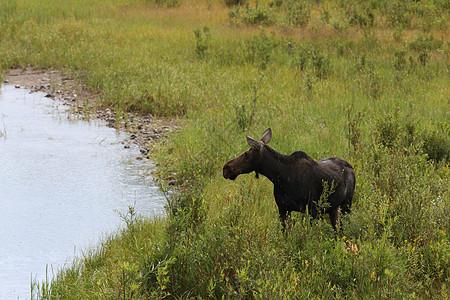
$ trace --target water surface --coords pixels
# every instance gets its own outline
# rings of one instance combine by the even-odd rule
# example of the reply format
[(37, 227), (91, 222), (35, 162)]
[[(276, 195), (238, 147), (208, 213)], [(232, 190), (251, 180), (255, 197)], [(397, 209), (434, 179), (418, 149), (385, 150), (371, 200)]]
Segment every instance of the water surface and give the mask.
[(76, 120), (68, 113), (68, 107), (45, 97), (43, 93), (31, 93), (24, 89), (17, 89), (10, 85), (4, 85), (0, 90), (0, 299), (29, 299), (31, 278), (41, 281), (45, 278), (47, 265), (50, 272), (70, 263), (75, 255), (80, 255), (82, 249), (94, 245), (105, 235), (118, 229), (123, 223), (119, 215), (128, 212), (128, 205), (134, 205), (137, 212), (146, 216), (162, 215), (165, 200), (162, 194), (152, 181), (151, 172), (154, 167), (148, 160), (137, 161), (138, 149), (125, 149), (121, 143), (125, 137), (101, 123)]

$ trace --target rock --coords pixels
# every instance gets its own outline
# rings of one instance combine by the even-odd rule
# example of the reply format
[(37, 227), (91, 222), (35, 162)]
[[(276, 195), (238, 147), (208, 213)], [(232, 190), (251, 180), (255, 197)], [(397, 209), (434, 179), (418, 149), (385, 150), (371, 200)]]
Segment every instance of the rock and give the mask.
[(17, 89), (21, 88), (19, 87), (21, 86), (16, 84), (15, 87)]
[(9, 82), (9, 80), (4, 80), (3, 83), (8, 84)]
[(44, 96), (47, 98), (52, 98), (52, 99), (56, 97), (52, 94), (49, 93)]
[(140, 151), (143, 155), (148, 154), (149, 150), (148, 148), (141, 148)]

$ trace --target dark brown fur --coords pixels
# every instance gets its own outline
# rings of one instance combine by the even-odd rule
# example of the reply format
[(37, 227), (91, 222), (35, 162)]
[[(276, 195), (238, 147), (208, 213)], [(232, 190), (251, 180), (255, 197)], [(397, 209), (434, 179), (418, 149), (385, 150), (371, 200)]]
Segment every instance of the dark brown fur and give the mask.
[(327, 204), (322, 212), (328, 213), (333, 227), (336, 230), (339, 223), (338, 214), (339, 207), (344, 214), (350, 212), (355, 185), (355, 173), (351, 165), (340, 158), (332, 157), (321, 160), (317, 162), (308, 156), (305, 152), (299, 151), (295, 152), (290, 155), (283, 155), (270, 148), (267, 144), (270, 140), (272, 135), (269, 127), (264, 133), (261, 141), (257, 141), (247, 135), (247, 141), (251, 148), (238, 157), (231, 160), (224, 165), (223, 172), (224, 178), (234, 180), (238, 175), (254, 171), (267, 177), (274, 185), (274, 197), (278, 206), (280, 219), (284, 229), (287, 216), (293, 211), (308, 212), (312, 218), (316, 218), (321, 209), (318, 205), (324, 192), (325, 181), (332, 192), (326, 200)]

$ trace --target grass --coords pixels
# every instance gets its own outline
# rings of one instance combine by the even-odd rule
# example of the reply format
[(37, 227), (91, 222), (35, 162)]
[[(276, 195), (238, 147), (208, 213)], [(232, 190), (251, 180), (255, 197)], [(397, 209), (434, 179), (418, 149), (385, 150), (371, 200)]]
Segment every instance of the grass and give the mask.
[[(159, 164), (158, 175), (164, 188), (164, 178), (175, 177), (182, 182), (177, 193), (169, 198), (166, 218), (151, 220), (135, 217), (131, 210), (124, 229), (75, 262), (72, 268), (60, 271), (50, 286), (44, 283), (36, 293), (36, 298), (121, 298), (357, 298), (449, 298), (450, 233), (449, 168), (450, 131), (448, 118), (449, 78), (448, 4), (444, 1), (352, 1), (352, 5), (345, 5), (340, 1), (303, 1), (294, 7), (283, 1), (228, 7), (221, 2), (193, 0), (172, 1), (166, 5), (161, 1), (75, 1), (65, 4), (54, 1), (15, 1), (0, 3), (0, 68), (26, 67), (61, 69), (74, 74), (90, 89), (99, 93), (99, 103), (123, 112), (131, 111), (171, 118), (179, 118), (184, 127), (155, 149), (154, 158)], [(284, 154), (302, 149), (315, 159), (336, 156), (344, 158), (356, 168), (357, 184), (352, 214), (343, 220), (344, 231), (336, 237), (325, 218), (312, 223), (304, 215), (294, 214), (295, 224), (285, 237), (281, 232), (271, 184), (267, 179), (243, 175), (234, 182), (224, 180), (220, 174), (223, 164), (246, 149), (245, 134), (258, 138), (268, 126), (273, 129), (272, 147)]]

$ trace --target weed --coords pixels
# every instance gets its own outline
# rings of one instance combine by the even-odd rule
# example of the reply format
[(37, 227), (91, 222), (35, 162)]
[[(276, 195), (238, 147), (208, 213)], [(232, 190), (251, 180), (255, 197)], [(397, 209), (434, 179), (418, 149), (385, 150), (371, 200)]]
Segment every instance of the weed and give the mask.
[(395, 57), (394, 68), (397, 70), (403, 70), (406, 66), (407, 63), (406, 58), (407, 51), (405, 50), (398, 50), (400, 51), (396, 51), (394, 55)]
[(126, 213), (118, 212), (117, 212), (119, 216), (126, 225), (126, 228), (130, 231), (134, 231), (134, 229), (136, 222), (138, 219), (138, 217), (135, 210), (135, 206), (134, 205), (130, 205), (128, 206), (128, 210)]
[(360, 6), (353, 7), (349, 6), (347, 10), (347, 14), (349, 18), (349, 24), (354, 25), (358, 25), (362, 28), (371, 27), (373, 27), (375, 19), (375, 17), (373, 11), (368, 7), (363, 6), (359, 5)]
[(229, 7), (233, 6), (242, 5), (240, 6), (244, 5), (249, 1), (247, 0), (224, 0), (226, 5)]
[(346, 108), (347, 118), (347, 128), (348, 148), (354, 150), (352, 151), (358, 152), (362, 149), (361, 140), (361, 136), (362, 134), (360, 126), (365, 113), (359, 112), (353, 115), (354, 106), (350, 105)]
[(378, 120), (376, 127), (378, 142), (384, 146), (390, 148), (394, 147), (396, 145), (396, 141), (400, 134), (401, 127), (398, 121), (398, 111), (396, 111), (392, 114), (390, 113), (385, 115)]
[(430, 54), (429, 53), (425, 51), (421, 51), (419, 54), (417, 60), (418, 58), (419, 63), (423, 66), (425, 66), (429, 60), (430, 56)]
[(364, 56), (362, 56), (358, 67), (360, 71), (359, 76), (360, 83), (364, 93), (372, 99), (376, 99), (380, 98), (383, 92), (383, 89), (381, 77), (377, 71), (376, 71), (374, 66), (369, 62), (366, 67), (366, 61)]
[(253, 125), (254, 119), (256, 115), (257, 109), (257, 103), (259, 96), (258, 92), (258, 87), (256, 84), (253, 89), (253, 94), (250, 100), (246, 103), (238, 103), (236, 100), (234, 103), (234, 107), (236, 116), (235, 121), (239, 130), (243, 132), (247, 131)]
[(306, 25), (309, 21), (311, 17), (311, 9), (309, 5), (308, 1), (302, 0), (288, 0), (283, 2), (286, 11), (287, 19), (288, 23), (295, 26), (302, 26)]
[(420, 53), (427, 53), (431, 51), (437, 50), (443, 46), (443, 42), (439, 40), (437, 40), (431, 35), (419, 35), (414, 39), (409, 42), (408, 45), (410, 49)]
[(312, 68), (313, 66), (314, 73), (317, 77), (321, 79), (326, 78), (329, 74), (331, 70), (330, 65), (330, 60), (327, 55), (324, 55), (324, 54), (317, 51), (312, 51), (311, 54), (311, 59), (310, 57)]
[(391, 2), (387, 12), (387, 17), (392, 26), (396, 27), (397, 26), (401, 26), (405, 28), (409, 27), (410, 24), (412, 19), (412, 15), (410, 11), (409, 4), (409, 2), (397, 0)]
[(401, 42), (403, 37), (403, 27), (401, 25), (397, 25), (399, 26), (396, 26), (393, 33), (393, 37), (396, 42)]
[(242, 15), (242, 20), (245, 24), (252, 25), (258, 25), (256, 24), (265, 25), (269, 25), (274, 23), (274, 15), (270, 7), (265, 5), (258, 5), (254, 7), (249, 5), (243, 10)]
[(336, 183), (332, 180), (331, 184), (327, 181), (322, 180), (322, 187), (323, 189), (320, 198), (316, 203), (318, 212), (322, 212), (326, 211), (329, 207), (330, 203), (328, 201), (329, 197), (335, 192), (336, 187)]
[(267, 35), (262, 31), (259, 35), (255, 35), (246, 45), (246, 50), (247, 60), (251, 62), (261, 69), (265, 70), (271, 62), (274, 49), (278, 46), (278, 42), (272, 37)]
[(308, 99), (312, 99), (314, 87), (317, 82), (317, 80), (315, 76), (310, 73), (312, 72), (306, 72), (305, 78), (304, 80), (304, 84), (306, 88)]
[(210, 46), (211, 36), (210, 29), (206, 26), (204, 26), (202, 30), (198, 29), (194, 30), (194, 34), (196, 39), (196, 47), (195, 51), (198, 57), (203, 58), (205, 57)]
[(450, 127), (448, 123), (438, 123), (438, 125), (433, 127), (423, 133), (423, 151), (427, 154), (429, 159), (432, 159), (438, 161), (444, 160), (445, 161), (450, 161)]

